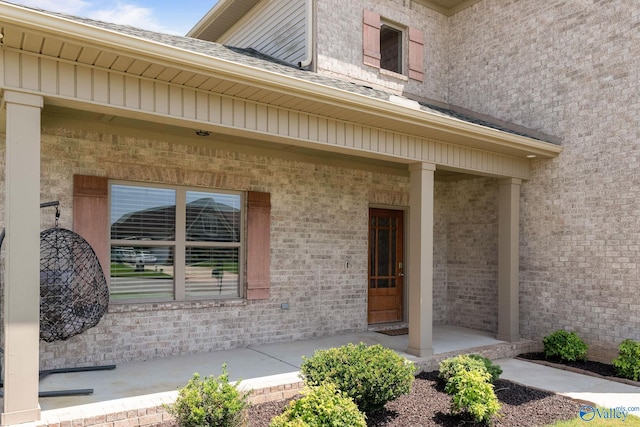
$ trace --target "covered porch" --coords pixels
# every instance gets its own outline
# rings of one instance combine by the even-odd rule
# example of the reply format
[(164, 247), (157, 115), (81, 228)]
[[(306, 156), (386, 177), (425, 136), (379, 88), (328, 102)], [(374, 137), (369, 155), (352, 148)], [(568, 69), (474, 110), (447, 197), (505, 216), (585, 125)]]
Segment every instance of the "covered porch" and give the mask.
[(87, 426), (99, 423), (100, 417), (107, 417), (115, 421), (130, 418), (140, 418), (140, 426), (153, 418), (160, 423), (165, 413), (159, 406), (164, 403), (170, 403), (176, 397), (176, 389), (184, 385), (195, 371), (203, 376), (220, 375), (223, 362), (227, 364), (231, 380), (241, 379), (244, 387), (254, 390), (253, 401), (257, 403), (289, 397), (298, 393), (302, 386), (298, 373), (303, 356), (312, 356), (315, 350), (363, 342), (370, 345), (379, 344), (392, 349), (411, 360), (423, 371), (437, 369), (438, 362), (457, 353), (478, 353), (494, 359), (514, 356), (520, 353), (536, 350), (539, 343), (525, 340), (513, 343), (497, 340), (493, 334), (455, 326), (436, 326), (433, 330), (433, 345), (434, 355), (427, 357), (417, 357), (407, 354), (408, 335), (389, 336), (376, 331), (336, 335), (305, 340), (254, 346), (225, 351), (177, 356), (167, 358), (119, 364), (115, 370), (59, 374), (53, 374), (40, 382), (40, 391), (47, 391), (94, 388), (94, 393), (89, 395), (39, 398), (43, 418), (36, 425), (61, 425), (65, 422), (83, 422)]

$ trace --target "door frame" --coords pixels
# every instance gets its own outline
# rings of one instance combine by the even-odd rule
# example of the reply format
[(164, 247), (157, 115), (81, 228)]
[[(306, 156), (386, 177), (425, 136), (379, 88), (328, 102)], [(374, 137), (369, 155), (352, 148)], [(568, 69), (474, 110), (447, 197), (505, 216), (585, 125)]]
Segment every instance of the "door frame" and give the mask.
[[(369, 205), (367, 219), (367, 284), (367, 301), (369, 300), (369, 280), (370, 234), (370, 219), (372, 210), (384, 210), (397, 212), (401, 213), (403, 226), (402, 235), (403, 270), (404, 274), (404, 278), (402, 284), (401, 307), (400, 319), (398, 323), (408, 321), (408, 273), (409, 269), (407, 252), (409, 235), (408, 230), (409, 226), (408, 221), (408, 207), (384, 205)], [(376, 323), (371, 324), (368, 322), (369, 318), (369, 304), (367, 303), (367, 323), (374, 326)]]

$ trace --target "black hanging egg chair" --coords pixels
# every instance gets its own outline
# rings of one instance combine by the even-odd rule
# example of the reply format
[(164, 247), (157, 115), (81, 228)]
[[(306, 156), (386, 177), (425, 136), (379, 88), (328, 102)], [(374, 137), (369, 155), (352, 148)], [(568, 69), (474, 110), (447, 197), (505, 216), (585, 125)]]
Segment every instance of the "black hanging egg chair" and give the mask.
[(96, 326), (107, 310), (109, 297), (107, 284), (97, 256), (87, 241), (79, 235), (64, 228), (55, 227), (41, 231), (40, 238), (40, 338), (46, 342), (65, 340)]
[[(59, 211), (59, 202), (41, 203), (40, 208), (56, 207), (55, 226), (40, 232), (40, 339), (46, 342), (66, 340), (97, 325), (107, 310), (109, 299), (108, 286), (98, 258), (90, 244), (83, 237), (72, 231), (58, 227)], [(114, 369), (115, 365), (54, 369), (40, 372), (40, 379), (54, 373), (75, 372)], [(83, 389), (48, 392), (40, 392), (40, 397), (65, 396), (93, 393), (93, 389)], [(6, 234), (4, 228), (0, 234), (0, 247)]]

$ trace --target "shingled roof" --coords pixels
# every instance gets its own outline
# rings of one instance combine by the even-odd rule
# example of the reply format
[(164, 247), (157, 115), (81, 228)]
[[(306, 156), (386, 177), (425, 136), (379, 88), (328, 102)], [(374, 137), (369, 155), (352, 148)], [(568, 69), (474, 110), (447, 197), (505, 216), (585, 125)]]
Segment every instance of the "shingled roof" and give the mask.
[[(294, 78), (381, 100), (389, 101), (392, 94), (376, 88), (322, 75), (307, 69), (301, 68), (266, 55), (250, 48), (239, 48), (188, 37), (155, 32), (126, 25), (117, 24), (30, 7), (21, 6), (50, 15), (142, 39), (181, 49), (195, 53), (269, 71)], [(558, 144), (557, 140), (551, 136), (543, 135), (538, 132), (492, 119), (485, 116), (453, 107), (436, 105), (435, 103), (416, 101), (420, 110), (433, 114), (455, 119), (465, 122), (541, 141)]]

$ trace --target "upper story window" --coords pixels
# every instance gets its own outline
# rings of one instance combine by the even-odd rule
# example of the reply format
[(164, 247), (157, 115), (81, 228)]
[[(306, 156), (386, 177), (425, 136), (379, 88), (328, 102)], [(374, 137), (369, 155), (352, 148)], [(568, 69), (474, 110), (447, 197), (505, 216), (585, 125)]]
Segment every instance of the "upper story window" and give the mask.
[(363, 19), (363, 61), (366, 65), (404, 75), (414, 80), (423, 81), (424, 67), (424, 37), (421, 31), (411, 27), (403, 29), (398, 25), (390, 23), (374, 12), (364, 10)]
[(402, 43), (403, 35), (402, 31), (386, 24), (382, 24), (380, 30), (380, 67), (387, 70), (400, 74), (403, 72), (402, 61), (402, 54), (403, 50)]
[(180, 187), (137, 185), (115, 183), (110, 185), (110, 292), (112, 301), (161, 301), (224, 298), (237, 298), (241, 295), (243, 246), (243, 194), (218, 191), (198, 191)]

